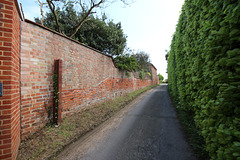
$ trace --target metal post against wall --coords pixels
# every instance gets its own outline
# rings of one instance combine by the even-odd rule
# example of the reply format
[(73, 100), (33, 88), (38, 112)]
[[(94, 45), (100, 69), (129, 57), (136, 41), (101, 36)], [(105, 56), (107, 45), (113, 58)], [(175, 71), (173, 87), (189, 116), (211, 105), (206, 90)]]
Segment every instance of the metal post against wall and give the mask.
[[(53, 96), (57, 96), (58, 101), (57, 103), (54, 99), (53, 108), (53, 123), (56, 124), (60, 123), (62, 119), (62, 60), (58, 59), (59, 60), (55, 60), (54, 65), (54, 74), (58, 75), (57, 76), (57, 86), (58, 94)], [(57, 114), (57, 118), (56, 116)]]

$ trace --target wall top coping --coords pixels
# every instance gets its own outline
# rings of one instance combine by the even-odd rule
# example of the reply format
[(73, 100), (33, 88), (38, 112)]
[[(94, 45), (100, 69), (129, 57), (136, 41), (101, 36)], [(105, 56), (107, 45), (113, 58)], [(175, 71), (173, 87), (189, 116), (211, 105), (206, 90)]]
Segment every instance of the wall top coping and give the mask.
[(42, 25), (32, 21), (28, 19), (25, 19), (25, 22), (30, 23), (44, 29), (49, 31), (60, 36), (70, 40), (85, 47), (95, 51), (96, 52), (100, 53), (101, 54), (109, 57), (113, 59), (112, 56), (106, 54), (96, 49), (84, 44), (69, 37), (65, 35), (51, 29)]
[(20, 11), (20, 9), (19, 5), (18, 0), (14, 0), (15, 5), (18, 12), (18, 14), (21, 20), (23, 20), (23, 17)]
[[(119, 68), (115, 65), (113, 57), (102, 52), (89, 46), (84, 44), (69, 37), (65, 35), (55, 31), (42, 25), (27, 19), (24, 19), (25, 22), (28, 23), (32, 24), (39, 27), (49, 31), (60, 36), (76, 43), (92, 50), (98, 53), (111, 58), (113, 63), (116, 68)], [(152, 67), (156, 70), (157, 70), (155, 66), (151, 63), (150, 63)]]
[(152, 67), (156, 70), (157, 70), (155, 66), (151, 63), (150, 63)]

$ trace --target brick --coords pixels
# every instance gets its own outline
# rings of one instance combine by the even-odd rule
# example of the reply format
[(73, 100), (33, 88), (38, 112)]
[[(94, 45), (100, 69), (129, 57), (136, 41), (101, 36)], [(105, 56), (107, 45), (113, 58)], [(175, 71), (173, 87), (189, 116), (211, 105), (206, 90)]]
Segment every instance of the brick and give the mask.
[[(3, 105), (6, 104), (12, 104), (12, 100), (3, 100)], [(4, 87), (3, 88), (3, 89), (7, 87), (6, 86)], [(11, 87), (10, 85), (9, 87)]]
[(5, 7), (5, 9), (10, 10), (12, 11), (13, 9), (13, 7), (8, 5), (4, 5)]
[[(10, 139), (11, 137), (10, 133), (9, 135), (0, 135), (0, 139), (3, 139), (1, 140), (6, 139)], [(0, 149), (4, 149), (5, 148), (0, 148)], [(6, 145), (5, 144), (5, 146), (6, 146)]]
[(2, 5), (3, 4), (6, 4), (12, 6), (13, 6), (13, 1), (3, 0), (1, 0)]
[[(0, 159), (8, 160), (6, 159), (9, 158), (11, 159), (11, 154), (6, 154), (4, 155), (0, 155)], [(0, 148), (1, 150), (1, 145)]]
[[(5, 16), (4, 17), (8, 19), (12, 19), (14, 17), (11, 15), (5, 14)], [(7, 24), (5, 22), (4, 27), (10, 27), (6, 25)]]
[(0, 60), (5, 61), (3, 60), (10, 61), (12, 60), (12, 57), (0, 57)]
[[(3, 71), (3, 75), (12, 75), (12, 72), (10, 71)], [(3, 84), (7, 84), (5, 80)]]
[(11, 51), (11, 48), (9, 47), (0, 47), (0, 50), (3, 51)]
[(12, 123), (11, 122), (10, 118), (9, 120), (4, 120), (2, 124), (5, 125)]
[[(0, 118), (2, 120), (6, 119), (10, 119), (12, 117), (9, 115), (1, 115)], [(0, 125), (0, 127), (1, 127), (1, 126)]]
[(12, 10), (2, 9), (1, 8), (1, 13), (10, 14), (10, 15), (14, 12)]
[(7, 66), (3, 65), (5, 66), (0, 66), (0, 70), (11, 70), (12, 69), (11, 66)]
[(7, 66), (8, 65), (12, 65), (14, 63), (11, 61), (3, 61), (3, 65)]
[[(8, 139), (3, 140), (3, 144), (6, 144), (4, 145), (9, 144), (11, 143), (11, 139), (10, 138)], [(6, 154), (6, 153), (5, 152), (5, 154)]]
[[(13, 23), (13, 20), (11, 19), (7, 19), (5, 18), (1, 20), (2, 22), (7, 23)], [(12, 31), (11, 27), (10, 30)], [(2, 30), (1, 27), (0, 30)], [(7, 29), (7, 28), (6, 27), (6, 29)]]
[[(12, 37), (12, 33), (8, 33), (4, 32), (3, 36), (4, 34), (4, 37), (8, 37)], [(6, 24), (5, 22), (4, 26), (7, 27), (11, 28), (13, 26), (10, 24)], [(10, 42), (13, 40), (10, 38)], [(2, 41), (4, 41), (3, 39)], [(0, 39), (1, 39), (1, 38), (0, 37)], [(5, 44), (4, 43), (4, 45), (5, 45)]]
[[(2, 135), (10, 135), (11, 133), (10, 127), (8, 130), (4, 130), (2, 131)], [(6, 138), (6, 137), (5, 136), (5, 138)]]
[[(6, 32), (10, 32), (11, 34), (12, 30), (11, 28), (6, 28), (0, 27), (0, 31)], [(3, 20), (2, 19), (2, 21), (3, 21)]]
[(3, 149), (3, 154), (7, 155), (5, 154), (11, 154), (11, 149), (5, 149), (4, 151)]

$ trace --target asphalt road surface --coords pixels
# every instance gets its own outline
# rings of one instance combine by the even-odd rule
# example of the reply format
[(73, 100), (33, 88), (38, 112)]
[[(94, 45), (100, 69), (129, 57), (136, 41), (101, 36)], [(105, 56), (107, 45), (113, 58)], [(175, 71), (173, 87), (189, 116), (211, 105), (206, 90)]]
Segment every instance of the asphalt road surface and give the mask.
[(167, 92), (167, 85), (162, 85), (155, 88), (141, 96), (121, 113), (102, 126), (82, 140), (66, 148), (56, 159), (89, 160), (196, 160), (186, 140), (182, 131), (174, 109)]

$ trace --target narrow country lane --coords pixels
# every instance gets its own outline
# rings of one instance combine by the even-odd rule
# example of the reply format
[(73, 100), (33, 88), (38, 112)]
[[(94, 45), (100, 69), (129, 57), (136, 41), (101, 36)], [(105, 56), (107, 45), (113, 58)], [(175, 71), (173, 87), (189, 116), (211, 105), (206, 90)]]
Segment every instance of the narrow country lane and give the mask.
[(193, 160), (197, 159), (193, 155), (191, 150), (185, 139), (175, 112), (167, 92), (167, 85), (161, 85), (147, 93), (132, 104), (132, 106), (119, 117), (114, 119), (110, 122), (101, 127), (94, 133), (82, 140), (68, 147), (56, 159), (71, 159), (75, 160), (79, 159), (88, 160)]

